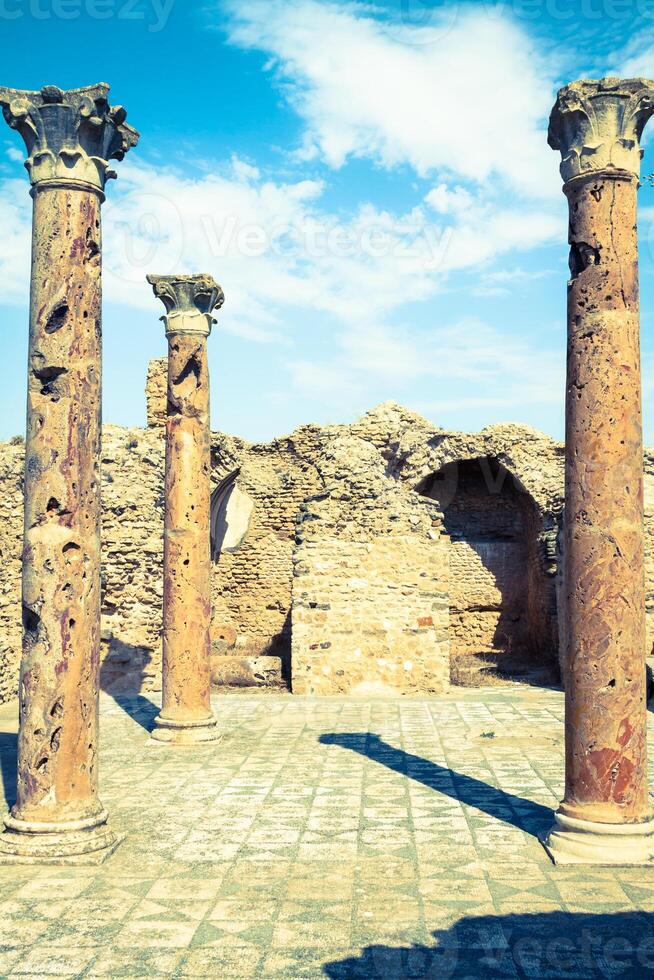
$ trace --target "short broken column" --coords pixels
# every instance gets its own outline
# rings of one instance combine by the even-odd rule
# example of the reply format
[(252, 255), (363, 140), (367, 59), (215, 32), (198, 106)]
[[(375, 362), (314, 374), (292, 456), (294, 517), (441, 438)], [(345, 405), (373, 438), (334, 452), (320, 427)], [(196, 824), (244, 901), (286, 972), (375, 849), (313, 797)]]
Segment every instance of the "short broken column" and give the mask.
[(20, 676), (17, 798), (0, 839), (0, 861), (67, 863), (100, 863), (118, 843), (107, 823), (108, 815), (98, 796), (98, 738), (100, 622), (100, 573), (101, 311), (101, 250), (100, 211), (111, 158), (121, 159), (139, 137), (125, 122), (125, 110), (109, 106), (107, 84), (67, 91), (49, 85), (38, 91), (0, 90), (4, 119), (23, 136), (28, 152), (26, 166), (32, 183), (33, 223), (25, 479), (25, 511), (22, 583), (23, 651)]
[(214, 322), (211, 312), (223, 305), (224, 297), (221, 289), (210, 276), (152, 276), (146, 277), (167, 310), (163, 317), (169, 346), (165, 489), (163, 641), (163, 686), (162, 709), (155, 721), (152, 737), (159, 741), (180, 744), (190, 744), (214, 740), (219, 737), (210, 701), (211, 605), (210, 578), (210, 397), (207, 355), (207, 340)]
[(654, 83), (642, 79), (575, 82), (560, 91), (550, 121), (549, 143), (562, 154), (561, 172), (569, 205), (570, 279), (568, 289), (568, 340), (566, 416), (566, 472), (562, 596), (567, 640), (564, 654), (566, 767), (565, 794), (545, 846), (556, 863), (642, 864), (654, 858), (654, 822), (648, 796), (646, 723), (644, 543), (643, 524), (643, 472), (639, 335), (638, 249), (636, 215), (641, 155), (639, 141), (645, 124), (654, 112)]

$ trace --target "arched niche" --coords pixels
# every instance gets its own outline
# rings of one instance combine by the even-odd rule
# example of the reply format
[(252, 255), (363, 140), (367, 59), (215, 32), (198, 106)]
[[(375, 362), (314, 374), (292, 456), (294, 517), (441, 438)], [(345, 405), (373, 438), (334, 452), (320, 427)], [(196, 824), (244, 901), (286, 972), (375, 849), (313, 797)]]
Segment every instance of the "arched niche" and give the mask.
[(444, 531), (451, 539), (449, 593), (450, 597), (451, 674), (452, 683), (471, 685), (488, 682), (493, 676), (522, 679), (537, 683), (547, 683), (557, 680), (557, 659), (552, 637), (556, 634), (551, 624), (553, 584), (547, 573), (541, 542), (542, 522), (537, 504), (521, 483), (495, 456), (482, 456), (448, 463), (422, 481), (416, 488), (419, 493), (437, 502), (443, 514)]

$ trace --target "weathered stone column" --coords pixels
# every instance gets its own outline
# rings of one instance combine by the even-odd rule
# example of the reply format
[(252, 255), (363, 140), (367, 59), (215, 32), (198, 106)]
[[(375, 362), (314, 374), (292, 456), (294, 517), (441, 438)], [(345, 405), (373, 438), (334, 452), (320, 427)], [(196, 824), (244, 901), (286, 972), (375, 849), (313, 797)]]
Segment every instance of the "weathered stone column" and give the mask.
[(210, 700), (211, 605), (210, 584), (210, 425), (209, 380), (206, 343), (213, 323), (212, 312), (224, 302), (223, 292), (210, 276), (153, 276), (146, 277), (168, 312), (163, 317), (169, 346), (166, 440), (163, 642), (163, 703), (152, 734), (155, 740), (178, 744), (212, 741), (218, 737)]
[(23, 653), (20, 678), (17, 799), (0, 840), (0, 860), (95, 863), (105, 858), (117, 844), (98, 796), (98, 725), (100, 590), (101, 260), (100, 209), (110, 158), (121, 159), (139, 136), (125, 121), (125, 110), (108, 104), (107, 84), (64, 92), (50, 85), (37, 92), (0, 89), (0, 101), (6, 121), (22, 135), (28, 150), (26, 165), (32, 183), (33, 225), (25, 483), (25, 513), (22, 591), (23, 599)]
[(654, 112), (654, 83), (642, 79), (575, 82), (560, 91), (550, 121), (549, 143), (562, 154), (561, 171), (569, 204), (570, 278), (568, 290), (568, 325), (563, 600), (565, 623), (566, 791), (545, 846), (557, 863), (644, 864), (654, 857), (654, 823), (648, 797), (647, 776), (643, 530), (643, 476), (639, 326), (638, 252), (636, 202), (642, 152), (638, 144), (645, 123)]

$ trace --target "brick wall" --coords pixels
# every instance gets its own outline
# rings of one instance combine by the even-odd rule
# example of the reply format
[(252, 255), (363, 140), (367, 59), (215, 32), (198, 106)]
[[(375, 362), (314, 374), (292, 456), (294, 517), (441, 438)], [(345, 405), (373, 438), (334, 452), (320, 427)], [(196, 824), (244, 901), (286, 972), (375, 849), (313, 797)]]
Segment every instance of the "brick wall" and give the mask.
[(405, 494), (395, 482), (388, 480), (378, 452), (367, 442), (343, 438), (334, 441), (324, 461), (325, 490), (305, 503), (299, 515), (292, 610), (292, 691), (313, 694), (427, 693), (445, 690), (449, 685), (448, 541), (440, 536), (440, 514), (435, 504), (414, 494)]

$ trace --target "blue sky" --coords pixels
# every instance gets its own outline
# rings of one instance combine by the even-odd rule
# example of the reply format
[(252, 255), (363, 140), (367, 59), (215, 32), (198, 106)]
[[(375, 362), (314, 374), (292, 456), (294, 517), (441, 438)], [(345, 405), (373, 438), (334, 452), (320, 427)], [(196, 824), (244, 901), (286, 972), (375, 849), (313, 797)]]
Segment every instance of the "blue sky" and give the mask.
[[(210, 342), (213, 427), (259, 441), (283, 434), (302, 423), (349, 421), (386, 398), (399, 401), (444, 427), (474, 430), (499, 421), (525, 422), (561, 438), (563, 429), (567, 220), (556, 155), (546, 144), (547, 118), (558, 86), (576, 78), (613, 74), (654, 76), (654, 0), (529, 0), (429, 3), (424, 0), (217, 0), (212, 4), (171, 0), (0, 0), (3, 85), (36, 89), (47, 82), (68, 88), (106, 80), (143, 138), (118, 169), (104, 208), (104, 415), (106, 422), (143, 425), (146, 362), (166, 352), (160, 309), (144, 279), (147, 272), (211, 272), (228, 297)], [(3, 383), (0, 389), (0, 439), (24, 430), (30, 206), (21, 139), (6, 126), (0, 133), (0, 311), (3, 337)], [(654, 193), (646, 184), (640, 191), (642, 322), (646, 437), (654, 443)], [(642, 172), (654, 172), (654, 139)]]

